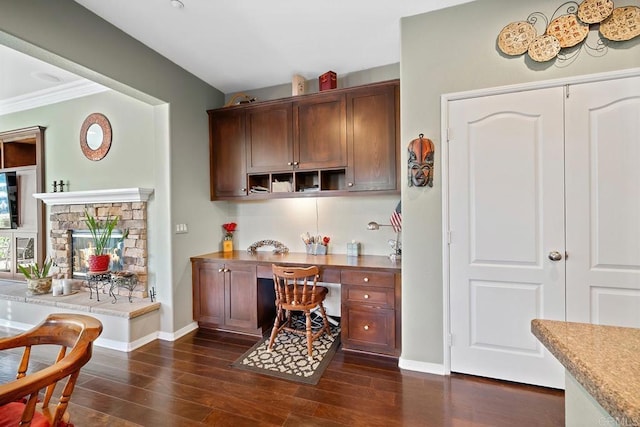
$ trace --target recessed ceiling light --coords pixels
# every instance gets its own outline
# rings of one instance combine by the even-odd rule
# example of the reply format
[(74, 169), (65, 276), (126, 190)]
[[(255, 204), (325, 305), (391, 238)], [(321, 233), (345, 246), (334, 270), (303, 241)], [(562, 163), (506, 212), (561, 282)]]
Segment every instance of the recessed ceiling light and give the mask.
[(184, 4), (179, 0), (170, 0), (170, 5), (177, 9), (180, 9), (184, 7)]
[(44, 72), (35, 72), (30, 74), (37, 79), (45, 81), (54, 83), (58, 83), (62, 81), (62, 79), (52, 74), (51, 74)]

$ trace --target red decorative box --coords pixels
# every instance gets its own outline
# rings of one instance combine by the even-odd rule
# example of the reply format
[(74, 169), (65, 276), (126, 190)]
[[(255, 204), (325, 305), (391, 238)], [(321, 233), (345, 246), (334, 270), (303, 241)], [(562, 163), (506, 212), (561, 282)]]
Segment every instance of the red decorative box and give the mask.
[(337, 88), (337, 77), (336, 73), (332, 71), (328, 71), (319, 77), (319, 90), (322, 91)]

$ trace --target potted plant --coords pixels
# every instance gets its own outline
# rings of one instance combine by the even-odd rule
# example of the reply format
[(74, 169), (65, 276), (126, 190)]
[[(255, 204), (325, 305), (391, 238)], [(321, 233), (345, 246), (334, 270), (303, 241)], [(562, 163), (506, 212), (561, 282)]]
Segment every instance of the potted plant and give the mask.
[(36, 263), (24, 265), (18, 264), (18, 269), (24, 276), (27, 282), (27, 291), (28, 295), (44, 294), (50, 292), (52, 283), (52, 277), (48, 275), (53, 262), (50, 258), (46, 258), (42, 265)]
[(91, 234), (95, 246), (94, 253), (88, 257), (89, 271), (93, 272), (104, 271), (109, 270), (110, 255), (105, 252), (110, 241), (112, 233), (119, 220), (118, 216), (113, 217), (107, 216), (106, 220), (102, 221), (97, 220), (94, 216), (89, 214), (86, 209), (84, 221)]

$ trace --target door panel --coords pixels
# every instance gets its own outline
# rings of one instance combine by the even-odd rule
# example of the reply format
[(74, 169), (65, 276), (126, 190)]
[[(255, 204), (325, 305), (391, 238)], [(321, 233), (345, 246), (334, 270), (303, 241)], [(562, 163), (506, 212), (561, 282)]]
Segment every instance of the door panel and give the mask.
[(467, 125), (469, 145), (469, 191), (471, 264), (484, 263), (518, 265), (533, 265), (539, 263), (538, 252), (539, 244), (541, 208), (538, 198), (541, 177), (536, 165), (540, 148), (536, 138), (537, 118), (529, 115), (509, 112), (503, 112), (479, 119)]
[(567, 263), (567, 320), (634, 327), (640, 327), (640, 90), (640, 77), (635, 77), (572, 86), (567, 100), (566, 131), (566, 169), (567, 250), (569, 255)]
[(454, 101), (449, 103), (450, 128), (452, 137), (449, 142), (450, 280), (451, 326), (452, 333), (451, 360), (452, 371), (562, 388), (564, 383), (563, 368), (530, 333), (530, 321), (534, 318), (564, 320), (564, 262), (549, 261), (547, 254), (552, 251), (564, 253), (563, 120), (563, 88), (551, 88), (541, 90)]

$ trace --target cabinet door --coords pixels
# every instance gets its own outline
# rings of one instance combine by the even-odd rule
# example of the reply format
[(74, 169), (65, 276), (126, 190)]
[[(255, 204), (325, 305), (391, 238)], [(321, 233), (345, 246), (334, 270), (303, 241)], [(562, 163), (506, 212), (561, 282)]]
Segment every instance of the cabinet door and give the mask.
[(353, 191), (376, 190), (398, 190), (397, 157), (399, 146), (399, 126), (398, 85), (396, 84), (363, 88), (347, 93), (347, 140), (349, 155), (349, 159), (347, 171), (347, 187)]
[(345, 97), (343, 93), (322, 95), (295, 102), (293, 106), (294, 124), (294, 162), (298, 162), (296, 166), (300, 169), (342, 167), (346, 166), (347, 161), (345, 111)]
[(195, 262), (192, 265), (193, 297), (193, 311), (194, 319), (199, 323), (210, 325), (222, 325), (224, 321), (224, 280), (223, 265), (215, 263)]
[(256, 266), (251, 264), (227, 264), (225, 270), (225, 324), (230, 327), (253, 329), (257, 328), (257, 281)]
[(246, 111), (246, 140), (247, 172), (267, 172), (288, 170), (292, 169), (293, 163), (292, 111), (291, 101), (286, 103), (252, 108)]
[(210, 155), (211, 201), (219, 198), (238, 197), (247, 195), (245, 152), (245, 115), (243, 110), (225, 110), (209, 111), (210, 139)]

